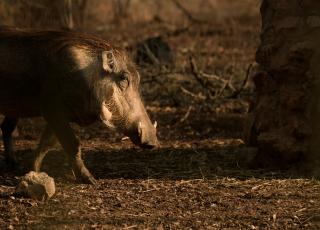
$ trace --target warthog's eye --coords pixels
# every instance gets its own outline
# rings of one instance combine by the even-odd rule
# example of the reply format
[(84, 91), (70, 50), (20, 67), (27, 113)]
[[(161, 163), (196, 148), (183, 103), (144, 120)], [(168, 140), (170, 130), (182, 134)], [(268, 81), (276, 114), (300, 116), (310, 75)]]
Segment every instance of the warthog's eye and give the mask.
[(129, 84), (129, 77), (128, 73), (121, 73), (120, 75), (119, 73), (118, 80), (118, 84), (121, 90), (126, 90)]

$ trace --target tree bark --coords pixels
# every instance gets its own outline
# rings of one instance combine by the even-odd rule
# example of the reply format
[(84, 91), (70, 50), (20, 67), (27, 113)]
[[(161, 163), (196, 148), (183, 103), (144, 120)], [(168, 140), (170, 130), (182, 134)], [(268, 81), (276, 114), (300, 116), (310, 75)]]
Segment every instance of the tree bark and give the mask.
[(251, 106), (246, 124), (246, 143), (258, 147), (258, 153), (253, 163), (260, 166), (276, 166), (284, 167), (297, 162), (317, 162), (319, 154), (317, 150), (320, 145), (320, 139), (318, 134), (320, 129), (320, 105), (319, 101), (320, 95), (319, 81), (320, 77), (320, 1), (316, 0), (263, 0), (261, 7), (262, 28), (261, 33), (261, 43), (256, 53), (256, 60), (260, 67), (254, 78), (256, 89), (255, 99)]

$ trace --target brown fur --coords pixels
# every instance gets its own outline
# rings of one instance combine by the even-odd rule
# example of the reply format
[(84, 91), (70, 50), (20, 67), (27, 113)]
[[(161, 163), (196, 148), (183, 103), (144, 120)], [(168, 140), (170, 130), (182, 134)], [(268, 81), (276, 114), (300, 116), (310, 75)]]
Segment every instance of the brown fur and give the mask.
[(13, 42), (27, 41), (38, 42), (45, 42), (50, 48), (50, 45), (56, 45), (61, 48), (65, 47), (69, 45), (78, 46), (89, 49), (92, 51), (111, 50), (112, 46), (104, 40), (94, 36), (87, 34), (80, 33), (67, 31), (59, 31), (53, 30), (49, 31), (29, 30), (15, 29), (8, 27), (0, 28), (0, 40), (9, 39)]
[(77, 178), (90, 183), (94, 183), (94, 179), (85, 166), (81, 158), (80, 144), (69, 124), (70, 120), (84, 126), (100, 119), (106, 124), (112, 124), (131, 138), (134, 143), (146, 147), (153, 147), (158, 145), (156, 130), (152, 125), (139, 95), (139, 76), (134, 65), (123, 51), (114, 48), (104, 40), (93, 36), (74, 32), (50, 31), (29, 31), (5, 27), (0, 29), (0, 113), (4, 114), (6, 118), (2, 125), (3, 137), (5, 148), (6, 160), (14, 161), (11, 135), (19, 117), (43, 116), (48, 123), (37, 150), (34, 165), (34, 170), (39, 172), (42, 160), (56, 136), (62, 146), (69, 156), (70, 163)]

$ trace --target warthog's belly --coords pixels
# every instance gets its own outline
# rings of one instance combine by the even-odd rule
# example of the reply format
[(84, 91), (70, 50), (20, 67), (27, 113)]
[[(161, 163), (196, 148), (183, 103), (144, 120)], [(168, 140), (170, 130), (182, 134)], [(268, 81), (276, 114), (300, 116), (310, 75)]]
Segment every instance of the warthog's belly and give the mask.
[(30, 79), (22, 77), (13, 76), (5, 75), (0, 74), (0, 113), (7, 116), (24, 117), (40, 116), (39, 104), (40, 94), (39, 84), (34, 79)]

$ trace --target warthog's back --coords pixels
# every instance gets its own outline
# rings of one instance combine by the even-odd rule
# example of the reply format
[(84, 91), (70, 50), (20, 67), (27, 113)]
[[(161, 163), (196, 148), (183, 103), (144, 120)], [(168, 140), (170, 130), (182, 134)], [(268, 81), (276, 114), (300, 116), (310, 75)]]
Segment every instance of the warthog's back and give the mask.
[(71, 47), (81, 47), (81, 49), (90, 51), (91, 54), (111, 47), (103, 40), (89, 36), (75, 33), (56, 31), (26, 31), (7, 28), (0, 28), (0, 113), (8, 115), (23, 117), (30, 116), (36, 116), (40, 113), (39, 108), (39, 99), (43, 90), (43, 83), (49, 75), (59, 77), (68, 66), (70, 62), (70, 56), (66, 55), (67, 50)]

